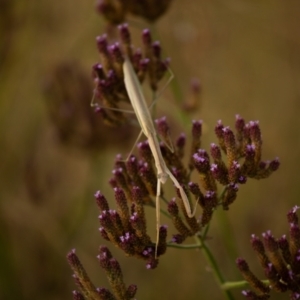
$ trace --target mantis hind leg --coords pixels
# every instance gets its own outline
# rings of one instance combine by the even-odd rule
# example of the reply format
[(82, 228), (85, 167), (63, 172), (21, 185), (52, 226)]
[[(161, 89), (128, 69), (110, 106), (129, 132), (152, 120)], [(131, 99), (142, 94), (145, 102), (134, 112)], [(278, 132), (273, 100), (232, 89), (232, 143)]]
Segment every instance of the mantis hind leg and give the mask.
[(155, 258), (157, 258), (157, 253), (159, 241), (160, 222), (160, 201), (161, 183), (159, 179), (157, 182), (157, 186), (156, 203), (156, 237), (155, 254)]
[(189, 218), (193, 218), (195, 216), (196, 212), (197, 206), (199, 200), (198, 198), (194, 208), (193, 212), (192, 212), (189, 200), (184, 190), (175, 177), (170, 171), (171, 170), (167, 169), (167, 173), (176, 187), (179, 189), (181, 198), (183, 202), (186, 212)]

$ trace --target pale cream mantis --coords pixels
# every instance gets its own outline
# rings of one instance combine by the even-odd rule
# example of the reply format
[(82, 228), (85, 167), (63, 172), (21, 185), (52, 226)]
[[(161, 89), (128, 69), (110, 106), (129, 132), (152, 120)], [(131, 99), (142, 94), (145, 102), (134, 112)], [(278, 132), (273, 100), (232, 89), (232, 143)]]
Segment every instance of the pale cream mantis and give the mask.
[(157, 220), (156, 227), (156, 239), (155, 258), (157, 255), (157, 250), (159, 239), (160, 215), (160, 202), (159, 200), (161, 192), (161, 184), (165, 184), (169, 176), (176, 187), (179, 189), (181, 198), (183, 202), (187, 214), (190, 218), (194, 217), (196, 210), (196, 205), (193, 212), (192, 211), (188, 198), (184, 190), (177, 180), (166, 165), (161, 152), (156, 132), (150, 112), (142, 91), (140, 83), (128, 57), (125, 57), (123, 65), (124, 81), (127, 92), (134, 111), (142, 130), (139, 136), (139, 138), (142, 132), (147, 138), (154, 160), (157, 171), (157, 179), (156, 206), (156, 216)]
[[(123, 65), (123, 71), (125, 87), (131, 103), (132, 107), (141, 128), (141, 131), (137, 139), (138, 141), (143, 132), (146, 137), (147, 137), (149, 146), (154, 159), (155, 164), (157, 171), (157, 180), (156, 203), (156, 216), (157, 220), (156, 225), (156, 238), (155, 257), (157, 257), (157, 250), (159, 239), (160, 215), (160, 203), (159, 199), (161, 194), (161, 184), (165, 184), (168, 178), (169, 177), (178, 189), (186, 211), (187, 216), (191, 218), (194, 217), (196, 210), (196, 205), (193, 212), (192, 211), (188, 198), (184, 190), (175, 177), (167, 167), (161, 152), (156, 130), (146, 101), (142, 91), (141, 85), (138, 79), (135, 71), (128, 57), (125, 55)], [(94, 97), (93, 98), (90, 106), (99, 106), (93, 103)], [(120, 111), (120, 109), (114, 108), (109, 108), (113, 110)], [(121, 110), (127, 112), (131, 112), (133, 111)]]

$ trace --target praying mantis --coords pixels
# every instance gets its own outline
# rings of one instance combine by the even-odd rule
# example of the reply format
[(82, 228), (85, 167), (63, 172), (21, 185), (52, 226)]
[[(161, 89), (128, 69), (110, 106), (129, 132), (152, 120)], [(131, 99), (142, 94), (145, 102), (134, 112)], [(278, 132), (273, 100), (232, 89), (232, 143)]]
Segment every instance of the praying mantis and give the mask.
[[(137, 139), (137, 142), (143, 133), (147, 137), (150, 149), (153, 156), (157, 172), (156, 210), (156, 236), (155, 259), (157, 256), (157, 251), (159, 240), (160, 214), (160, 203), (159, 199), (161, 194), (161, 185), (166, 183), (166, 182), (169, 177), (179, 191), (188, 217), (193, 218), (196, 212), (197, 204), (196, 202), (193, 213), (188, 198), (184, 190), (175, 177), (167, 167), (161, 152), (156, 130), (146, 101), (142, 91), (141, 85), (134, 70), (129, 58), (125, 55), (123, 65), (124, 83), (134, 112), (141, 128), (141, 131)], [(94, 96), (91, 103), (91, 106), (97, 106), (93, 104)], [(120, 111), (119, 109), (113, 108), (109, 109)], [(131, 110), (126, 112), (132, 112)]]
[(169, 177), (177, 188), (178, 188), (188, 217), (193, 218), (196, 212), (196, 205), (193, 212), (192, 211), (188, 198), (184, 190), (178, 181), (167, 167), (162, 155), (153, 121), (147, 104), (142, 91), (140, 83), (134, 70), (129, 58), (125, 56), (123, 65), (124, 81), (127, 92), (134, 111), (139, 123), (141, 130), (139, 138), (143, 132), (146, 137), (147, 137), (150, 149), (152, 153), (157, 171), (157, 181), (156, 204), (156, 238), (155, 257), (157, 257), (157, 250), (159, 239), (160, 215), (160, 202), (159, 200), (161, 192), (161, 184), (165, 184)]

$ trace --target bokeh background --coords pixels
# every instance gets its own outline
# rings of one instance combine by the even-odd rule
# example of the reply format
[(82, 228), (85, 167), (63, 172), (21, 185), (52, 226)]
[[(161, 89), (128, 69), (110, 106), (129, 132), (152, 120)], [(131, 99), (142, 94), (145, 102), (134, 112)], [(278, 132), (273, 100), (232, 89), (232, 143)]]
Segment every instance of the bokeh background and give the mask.
[[(88, 114), (92, 90), (91, 65), (99, 60), (94, 38), (107, 30), (107, 23), (95, 10), (95, 1), (22, 1), (0, 0), (0, 202), (0, 299), (71, 299), (75, 287), (65, 255), (74, 247), (96, 286), (108, 286), (104, 273), (98, 265), (96, 257), (99, 245), (104, 243), (98, 232), (98, 211), (92, 194), (99, 188), (113, 204), (112, 191), (108, 184), (115, 155), (121, 153), (126, 154), (131, 149), (137, 130), (131, 127), (123, 129), (101, 129), (98, 119), (88, 124), (85, 118)], [(242, 279), (234, 264), (236, 256), (243, 256), (249, 261), (252, 268), (262, 275), (249, 242), (251, 233), (259, 234), (271, 228), (277, 237), (289, 231), (285, 213), (293, 206), (299, 203), (300, 137), (299, 133), (300, 93), (300, 2), (295, 0), (268, 0), (262, 1), (244, 0), (178, 1), (174, 0), (168, 12), (155, 23), (155, 35), (159, 37), (166, 55), (172, 58), (171, 66), (181, 90), (182, 102), (190, 99), (190, 79), (197, 77), (201, 83), (200, 103), (197, 110), (181, 118), (180, 106), (174, 99), (169, 88), (158, 102), (157, 115), (166, 114), (174, 128), (174, 136), (182, 131), (189, 132), (190, 124), (187, 119), (204, 119), (203, 147), (208, 149), (210, 142), (216, 142), (213, 130), (217, 120), (221, 119), (225, 125), (233, 126), (236, 113), (248, 120), (259, 120), (263, 136), (263, 159), (270, 159), (280, 156), (281, 168), (269, 178), (261, 181), (250, 181), (241, 189), (237, 200), (228, 212), (217, 212), (211, 227), (211, 248), (226, 278), (230, 281)], [(134, 283), (138, 285), (137, 299), (224, 299), (201, 252), (170, 249), (160, 260), (159, 268), (147, 272), (144, 262), (124, 257), (123, 253), (109, 246), (121, 264), (126, 284)], [(137, 44), (142, 28), (150, 27), (143, 19), (129, 19), (130, 28)], [(55, 103), (67, 91), (73, 95), (74, 107), (69, 102), (55, 115)], [(152, 209), (147, 209), (150, 233), (155, 236), (155, 217)], [(81, 105), (84, 112), (72, 119), (70, 111)], [(287, 299), (287, 295), (273, 295), (273, 299)], [(173, 196), (172, 184), (168, 183), (169, 195)], [(236, 299), (242, 298), (238, 289)]]

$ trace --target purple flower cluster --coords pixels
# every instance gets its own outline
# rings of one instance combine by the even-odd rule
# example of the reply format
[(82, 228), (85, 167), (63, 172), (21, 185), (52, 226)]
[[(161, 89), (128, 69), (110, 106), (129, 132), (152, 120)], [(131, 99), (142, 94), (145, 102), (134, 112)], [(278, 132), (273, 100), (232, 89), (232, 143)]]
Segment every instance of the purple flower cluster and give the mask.
[(271, 289), (279, 293), (290, 292), (290, 299), (299, 299), (300, 295), (300, 281), (299, 277), (300, 271), (300, 230), (297, 213), (298, 207), (296, 206), (288, 213), (287, 218), (290, 226), (289, 239), (285, 234), (277, 240), (272, 234), (270, 230), (262, 234), (262, 239), (254, 235), (251, 236), (251, 244), (259, 260), (261, 266), (268, 281), (267, 283), (260, 280), (253, 274), (245, 260), (241, 258), (237, 259), (237, 265), (242, 274), (254, 291), (243, 291), (244, 296), (249, 299), (268, 299), (270, 296)]

